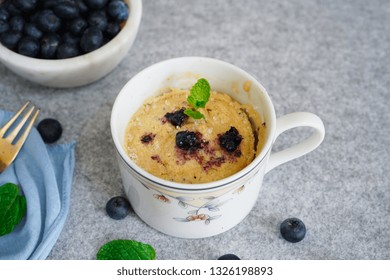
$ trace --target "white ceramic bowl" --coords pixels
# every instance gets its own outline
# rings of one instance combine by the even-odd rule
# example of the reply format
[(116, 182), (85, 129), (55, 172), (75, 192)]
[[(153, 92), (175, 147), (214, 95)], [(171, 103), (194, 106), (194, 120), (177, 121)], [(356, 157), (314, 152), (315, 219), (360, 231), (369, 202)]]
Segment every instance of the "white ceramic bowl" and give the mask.
[(129, 4), (130, 11), (129, 18), (119, 34), (103, 46), (92, 52), (77, 57), (66, 59), (52, 59), (54, 60), (32, 58), (21, 55), (8, 49), (0, 44), (0, 62), (13, 72), (28, 80), (45, 86), (63, 88), (82, 86), (93, 82), (103, 77), (113, 70), (118, 65), (128, 52), (136, 37), (140, 24), (142, 12), (142, 0), (123, 0)]

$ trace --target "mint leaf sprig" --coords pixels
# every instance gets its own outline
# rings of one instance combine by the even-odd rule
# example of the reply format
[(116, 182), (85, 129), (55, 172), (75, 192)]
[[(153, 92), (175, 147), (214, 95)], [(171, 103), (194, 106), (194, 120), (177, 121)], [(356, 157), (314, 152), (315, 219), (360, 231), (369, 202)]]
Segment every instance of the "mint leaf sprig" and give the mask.
[(151, 245), (132, 240), (120, 239), (116, 239), (118, 240), (113, 240), (103, 245), (99, 250), (97, 254), (97, 260), (153, 260), (157, 257), (154, 249)]
[(199, 119), (204, 118), (204, 115), (200, 112), (196, 110), (200, 108), (205, 108), (207, 102), (208, 102), (210, 95), (210, 91), (211, 89), (209, 84), (207, 80), (203, 78), (201, 78), (193, 85), (190, 91), (190, 95), (188, 96), (187, 101), (191, 106), (192, 104), (193, 109), (187, 109), (183, 112), (187, 115), (195, 119)]
[(16, 225), (21, 221), (26, 212), (27, 207), (26, 200), (24, 196), (19, 195), (19, 189), (17, 185), (10, 183), (6, 183), (0, 187), (0, 236), (2, 236), (11, 233)]

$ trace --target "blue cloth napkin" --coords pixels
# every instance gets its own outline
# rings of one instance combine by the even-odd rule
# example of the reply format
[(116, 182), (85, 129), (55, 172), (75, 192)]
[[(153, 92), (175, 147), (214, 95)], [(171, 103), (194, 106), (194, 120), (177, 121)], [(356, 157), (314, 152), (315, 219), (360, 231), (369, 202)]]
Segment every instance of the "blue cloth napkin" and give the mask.
[[(16, 259), (20, 260), (33, 259), (46, 259), (52, 248), (57, 240), (64, 225), (68, 213), (70, 202), (70, 195), (73, 176), (75, 143), (55, 145), (46, 145), (42, 140), (37, 130), (33, 128), (22, 149), (13, 164), (6, 169), (0, 176), (0, 187), (4, 184), (10, 182), (18, 185), (21, 189), (22, 194), (26, 197), (27, 205), (27, 209), (26, 214), (22, 220), (15, 228), (13, 232), (0, 237), (0, 259)], [(11, 113), (0, 110), (0, 127), (11, 117)]]

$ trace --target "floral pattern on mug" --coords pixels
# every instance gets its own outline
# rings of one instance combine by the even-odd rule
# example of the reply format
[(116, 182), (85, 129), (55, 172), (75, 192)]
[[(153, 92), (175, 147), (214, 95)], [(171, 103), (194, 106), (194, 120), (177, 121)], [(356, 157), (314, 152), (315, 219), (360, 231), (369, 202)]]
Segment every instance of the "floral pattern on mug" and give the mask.
[(195, 200), (193, 198), (189, 197), (179, 196), (181, 197), (176, 197), (176, 198), (178, 201), (178, 205), (183, 208), (186, 208), (190, 205), (186, 203), (189, 201)]
[(233, 194), (240, 194), (244, 191), (245, 187), (243, 184), (242, 186), (233, 191)]
[(166, 196), (159, 194), (154, 194), (153, 197), (162, 202), (166, 203), (170, 203), (170, 201)]
[(213, 215), (205, 213), (206, 211), (211, 212), (216, 212), (220, 211), (220, 207), (233, 198), (230, 198), (225, 200), (221, 201), (218, 199), (214, 199), (210, 201), (209, 201), (200, 207), (194, 209), (187, 212), (188, 216), (184, 217), (174, 217), (173, 219), (180, 222), (181, 222), (204, 221), (207, 226), (210, 222), (210, 221), (218, 218), (222, 216), (220, 215)]
[[(223, 215), (212, 215), (212, 212), (219, 212), (222, 206), (229, 201), (233, 199), (233, 197), (228, 198), (224, 200), (221, 200), (221, 197), (217, 197), (211, 195), (198, 198), (200, 200), (207, 201), (199, 207), (194, 206), (188, 203), (196, 199), (192, 197), (182, 196), (173, 196), (162, 192), (158, 190), (147, 186), (143, 184), (143, 186), (149, 190), (156, 191), (153, 195), (153, 197), (163, 203), (171, 203), (171, 199), (177, 200), (180, 207), (185, 209), (189, 208), (193, 208), (192, 210), (188, 211), (184, 217), (173, 217), (173, 219), (179, 222), (204, 222), (206, 226), (213, 220), (220, 218)], [(245, 186), (244, 185), (230, 192), (233, 195), (237, 195), (241, 193), (245, 190)]]
[(207, 214), (200, 214), (196, 215), (190, 215), (185, 218), (172, 218), (175, 220), (180, 222), (184, 222), (201, 221), (205, 221), (203, 222), (207, 225), (209, 224), (211, 220), (216, 219), (222, 216), (220, 215), (214, 216), (210, 216)]

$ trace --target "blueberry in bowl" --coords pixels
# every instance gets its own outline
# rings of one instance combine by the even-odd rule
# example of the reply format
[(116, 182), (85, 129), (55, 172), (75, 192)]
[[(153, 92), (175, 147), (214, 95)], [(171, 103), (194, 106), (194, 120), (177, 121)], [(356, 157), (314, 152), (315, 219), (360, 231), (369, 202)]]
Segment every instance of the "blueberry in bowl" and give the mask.
[(28, 80), (45, 86), (63, 88), (81, 86), (91, 83), (103, 77), (113, 70), (124, 58), (135, 40), (141, 20), (142, 0), (0, 0), (0, 61), (11, 71)]

